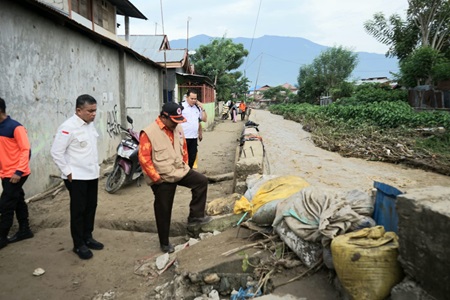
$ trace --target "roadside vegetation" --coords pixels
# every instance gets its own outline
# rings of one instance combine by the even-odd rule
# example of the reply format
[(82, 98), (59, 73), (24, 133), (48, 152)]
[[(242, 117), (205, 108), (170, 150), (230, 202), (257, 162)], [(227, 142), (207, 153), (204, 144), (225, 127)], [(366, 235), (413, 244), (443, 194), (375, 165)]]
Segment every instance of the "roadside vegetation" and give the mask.
[[(303, 128), (311, 132), (314, 143), (328, 150), (338, 152), (342, 155), (392, 163), (401, 163), (450, 176), (450, 114), (448, 105), (442, 109), (428, 107), (426, 111), (411, 107), (407, 100), (407, 91), (421, 85), (422, 90), (433, 90), (439, 82), (450, 80), (450, 2), (445, 0), (408, 0), (409, 5), (405, 20), (395, 14), (388, 17), (379, 12), (364, 24), (366, 32), (390, 48), (385, 56), (398, 58), (400, 69), (399, 74), (391, 74), (402, 89), (392, 89), (390, 85), (369, 84), (357, 85), (349, 81), (349, 77), (357, 63), (357, 57), (350, 51), (341, 47), (328, 48), (309, 65), (302, 66), (299, 71), (298, 82), (299, 91), (296, 97), (285, 98), (281, 104), (271, 106), (270, 111), (303, 124)], [(323, 97), (333, 102), (325, 106), (318, 105)]]
[(425, 111), (417, 112), (407, 104), (406, 90), (392, 90), (388, 87), (384, 87), (378, 84), (365, 84), (356, 88), (352, 96), (340, 99), (327, 106), (321, 106), (308, 103), (293, 103), (273, 105), (269, 108), (271, 112), (302, 124), (304, 129), (312, 133), (313, 142), (322, 148), (339, 153), (343, 156), (362, 158), (375, 161), (381, 161), (393, 163), (401, 163), (450, 176), (450, 114), (445, 111)]

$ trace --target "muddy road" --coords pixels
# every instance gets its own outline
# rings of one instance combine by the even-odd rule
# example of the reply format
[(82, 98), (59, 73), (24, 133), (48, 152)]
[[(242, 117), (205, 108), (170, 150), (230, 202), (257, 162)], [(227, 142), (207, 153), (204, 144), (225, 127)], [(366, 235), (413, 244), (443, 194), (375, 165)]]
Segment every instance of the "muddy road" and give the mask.
[(270, 174), (289, 175), (296, 175), (302, 177), (312, 185), (334, 188), (351, 189), (359, 189), (365, 191), (372, 189), (374, 180), (394, 186), (405, 193), (412, 188), (418, 188), (436, 185), (445, 186), (450, 186), (450, 177), (404, 166), (380, 162), (376, 162), (353, 158), (345, 158), (336, 153), (324, 150), (315, 146), (311, 140), (309, 133), (301, 129), (301, 124), (288, 120), (284, 120), (282, 116), (274, 115), (267, 111), (259, 110), (252, 110), (251, 119), (258, 124), (263, 139), (269, 162), (269, 170)]

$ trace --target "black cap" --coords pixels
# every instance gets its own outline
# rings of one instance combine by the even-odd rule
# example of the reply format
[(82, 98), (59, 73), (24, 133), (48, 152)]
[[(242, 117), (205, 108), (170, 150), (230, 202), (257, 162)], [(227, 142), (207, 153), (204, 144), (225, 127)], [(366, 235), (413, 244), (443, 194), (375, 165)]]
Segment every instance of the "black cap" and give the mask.
[(168, 102), (163, 105), (162, 110), (162, 114), (163, 114), (170, 117), (174, 122), (178, 123), (182, 123), (187, 121), (183, 115), (182, 116), (182, 111), (184, 107), (174, 102)]

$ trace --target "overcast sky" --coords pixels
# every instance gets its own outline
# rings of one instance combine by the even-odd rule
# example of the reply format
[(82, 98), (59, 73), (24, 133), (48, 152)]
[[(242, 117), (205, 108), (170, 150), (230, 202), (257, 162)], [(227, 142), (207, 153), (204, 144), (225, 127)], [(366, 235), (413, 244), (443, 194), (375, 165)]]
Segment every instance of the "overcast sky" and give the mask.
[[(371, 18), (376, 12), (382, 12), (387, 16), (396, 13), (404, 17), (408, 6), (407, 0), (309, 0), (140, 0), (128, 0), (147, 17), (148, 21), (130, 18), (130, 34), (166, 34), (170, 40), (185, 39), (188, 35), (188, 19), (189, 21), (189, 37), (203, 34), (213, 37), (223, 37), (234, 38), (238, 37), (257, 38), (266, 35), (297, 37), (305, 38), (315, 43), (326, 46), (343, 46), (353, 51), (362, 51), (385, 54), (387, 47), (378, 42), (364, 31), (363, 23)], [(122, 25), (119, 29), (119, 34), (124, 34), (123, 18), (118, 17), (118, 22)]]

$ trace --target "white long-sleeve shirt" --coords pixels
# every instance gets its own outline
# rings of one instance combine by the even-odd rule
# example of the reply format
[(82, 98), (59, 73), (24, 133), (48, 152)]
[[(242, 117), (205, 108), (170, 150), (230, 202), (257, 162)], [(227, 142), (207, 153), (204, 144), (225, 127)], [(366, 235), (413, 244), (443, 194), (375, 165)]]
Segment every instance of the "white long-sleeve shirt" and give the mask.
[(51, 150), (51, 154), (54, 161), (62, 173), (61, 177), (66, 180), (68, 175), (72, 174), (72, 180), (89, 180), (99, 178), (100, 169), (98, 162), (97, 140), (99, 136), (92, 122), (88, 124), (75, 114), (71, 118), (67, 119), (57, 130)]
[(198, 138), (198, 129), (200, 120), (202, 117), (202, 111), (196, 106), (190, 106), (187, 102), (187, 101), (182, 103), (182, 104), (184, 108), (182, 112), (183, 116), (186, 118), (187, 122), (181, 123), (186, 138), (189, 139)]

